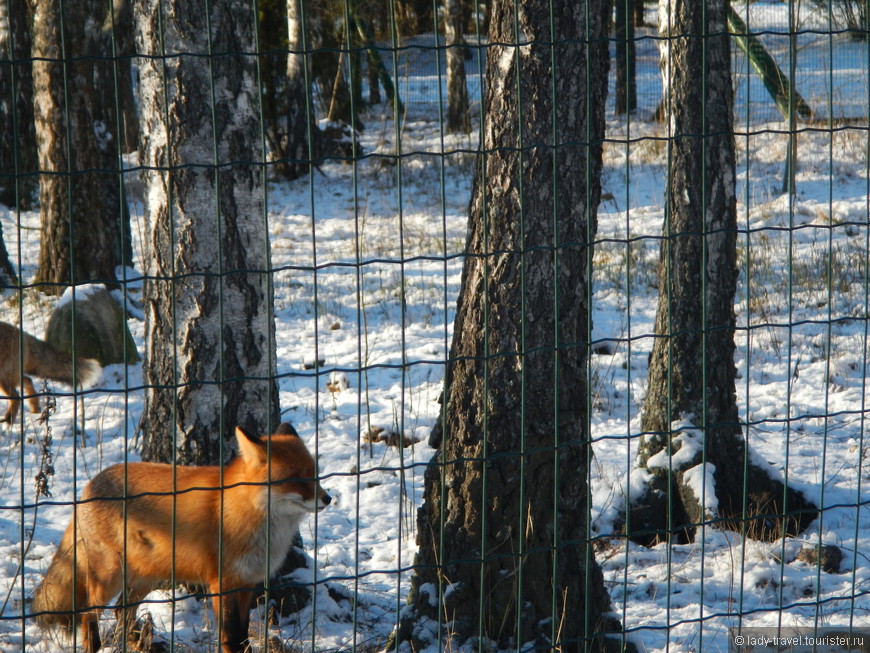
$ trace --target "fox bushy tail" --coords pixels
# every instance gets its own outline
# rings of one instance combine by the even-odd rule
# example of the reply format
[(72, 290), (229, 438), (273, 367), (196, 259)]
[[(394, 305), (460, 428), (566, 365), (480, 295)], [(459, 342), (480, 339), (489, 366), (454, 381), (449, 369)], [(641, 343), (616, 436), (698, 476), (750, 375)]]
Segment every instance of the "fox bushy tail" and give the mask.
[[(73, 359), (70, 354), (32, 336), (28, 344), (29, 354), (25, 359), (25, 373), (52, 380), (73, 385)], [(75, 358), (75, 382), (83, 387), (87, 388), (97, 381), (101, 372), (101, 367), (95, 359)]]

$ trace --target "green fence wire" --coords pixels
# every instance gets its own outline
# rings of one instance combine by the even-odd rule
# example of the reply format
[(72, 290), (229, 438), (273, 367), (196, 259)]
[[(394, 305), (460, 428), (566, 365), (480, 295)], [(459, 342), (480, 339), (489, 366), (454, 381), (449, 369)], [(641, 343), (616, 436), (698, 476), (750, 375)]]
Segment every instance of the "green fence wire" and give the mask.
[[(114, 3), (0, 0), (0, 322), (0, 394), (10, 407), (0, 444), (0, 651), (49, 651), (104, 644), (123, 651), (160, 642), (176, 651), (226, 650), (288, 651), (593, 650), (669, 651), (866, 650), (870, 637), (866, 442), (870, 353), (870, 1), (703, 2), (678, 19), (677, 2), (530, 0), (458, 1), (300, 0), (194, 4), (165, 0)], [(635, 110), (617, 113), (618, 58), (634, 78)], [(707, 68), (724, 38), (733, 93), (710, 98), (723, 68)], [(97, 626), (64, 636), (39, 624), (92, 614)], [(678, 212), (711, 205), (724, 192), (733, 213), (698, 210), (697, 226), (677, 227)], [(80, 565), (56, 586), (46, 579), (51, 562), (66, 557)], [(461, 87), (470, 131), (448, 129)], [(137, 610), (133, 640), (117, 634), (124, 621), (118, 606)], [(698, 31), (682, 32), (680, 21), (697, 9)], [(79, 544), (66, 551), (60, 541), (68, 524)], [(664, 377), (653, 375), (659, 350), (667, 353)], [(716, 298), (731, 267), (737, 284)], [(718, 145), (733, 142), (733, 169)], [(649, 396), (662, 396), (660, 424)], [(295, 431), (312, 457), (296, 449)]]

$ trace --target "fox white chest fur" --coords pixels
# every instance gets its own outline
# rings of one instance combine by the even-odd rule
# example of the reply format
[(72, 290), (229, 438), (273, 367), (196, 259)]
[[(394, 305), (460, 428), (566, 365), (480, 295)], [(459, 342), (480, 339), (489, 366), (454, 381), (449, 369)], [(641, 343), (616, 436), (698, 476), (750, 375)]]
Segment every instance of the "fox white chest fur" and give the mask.
[(260, 514), (265, 514), (267, 508), (272, 516), (269, 521), (268, 532), (265, 518), (257, 537), (253, 538), (252, 543), (246, 553), (235, 561), (234, 569), (240, 576), (253, 582), (258, 582), (265, 579), (268, 559), (268, 577), (274, 576), (278, 571), (292, 545), (303, 517), (312, 512), (301, 497), (293, 493), (284, 494), (270, 490), (265, 486), (257, 496), (256, 506), (251, 507)]

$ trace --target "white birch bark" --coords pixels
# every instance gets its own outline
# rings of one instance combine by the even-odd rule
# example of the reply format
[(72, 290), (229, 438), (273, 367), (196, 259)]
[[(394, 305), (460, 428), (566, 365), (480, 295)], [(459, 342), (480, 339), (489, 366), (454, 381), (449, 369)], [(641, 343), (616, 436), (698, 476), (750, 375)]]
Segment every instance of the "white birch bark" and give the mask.
[(231, 452), (221, 442), (237, 424), (261, 434), (278, 425), (274, 328), (269, 272), (270, 260), (263, 201), (263, 160), (255, 61), (253, 55), (255, 27), (252, 5), (241, 0), (210, 5), (208, 17), (200, 3), (143, 0), (137, 4), (138, 51), (146, 55), (139, 61), (142, 142), (139, 160), (144, 167), (145, 211), (147, 220), (145, 301), (147, 321), (146, 382), (150, 386), (144, 422), (144, 457), (202, 464), (225, 460)]

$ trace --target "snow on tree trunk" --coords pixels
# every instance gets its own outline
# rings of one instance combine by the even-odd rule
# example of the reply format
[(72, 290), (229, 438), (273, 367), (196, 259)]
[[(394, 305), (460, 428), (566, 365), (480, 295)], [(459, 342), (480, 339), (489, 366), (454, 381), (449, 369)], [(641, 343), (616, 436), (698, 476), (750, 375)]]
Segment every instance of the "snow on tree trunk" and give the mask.
[(70, 283), (114, 280), (116, 266), (130, 263), (128, 214), (119, 189), (120, 163), (118, 149), (112, 61), (107, 58), (101, 31), (106, 4), (89, 0), (75, 3), (47, 0), (34, 4), (33, 29), (33, 70), (34, 110), (40, 171), (41, 240), (36, 282), (41, 283), (43, 292), (59, 293)]
[[(659, 301), (649, 375), (642, 417), (643, 436), (637, 463), (652, 475), (647, 492), (630, 506), (627, 529), (643, 542), (652, 542), (678, 534), (679, 539), (692, 540), (696, 525), (708, 519), (721, 519), (720, 525), (763, 539), (800, 531), (815, 517), (814, 506), (750, 461), (739, 418), (736, 397), (734, 296), (737, 288), (736, 242), (735, 153), (733, 135), (733, 96), (730, 72), (730, 43), (726, 25), (727, 1), (700, 3), (660, 0), (660, 35), (667, 39), (663, 44), (664, 105), (668, 118), (669, 165), (665, 201), (665, 217), (659, 267)], [(791, 511), (804, 511), (784, 519), (774, 516)]]
[[(513, 0), (499, 0), (492, 5), (487, 59), (483, 138), (473, 185), (466, 256), (445, 383), (445, 406), (440, 450), (427, 469), (423, 505), (418, 514), (418, 552), (408, 606), (403, 613), (397, 639), (418, 648), (437, 639), (437, 623), (450, 622), (441, 633), (458, 644), (480, 635), (504, 648), (535, 640), (563, 650), (596, 649), (592, 636), (610, 625), (604, 615), (610, 603), (588, 539), (588, 475), (589, 456), (586, 364), (589, 322), (588, 272), (600, 193), (601, 151), (608, 61), (607, 44), (610, 2), (532, 1), (515, 8)], [(551, 51), (551, 19), (556, 41)]]
[(274, 320), (271, 301), (269, 246), (263, 205), (264, 161), (258, 117), (258, 83), (254, 53), (255, 19), (253, 6), (245, 0), (211, 4), (141, 0), (136, 8), (139, 59), (142, 144), (139, 158), (144, 170), (147, 227), (145, 261), (148, 278), (144, 292), (147, 328), (144, 378), (149, 387), (143, 422), (143, 458), (190, 464), (213, 464), (228, 459), (231, 447), (224, 442), (237, 424), (255, 433), (269, 432), (278, 425)]

